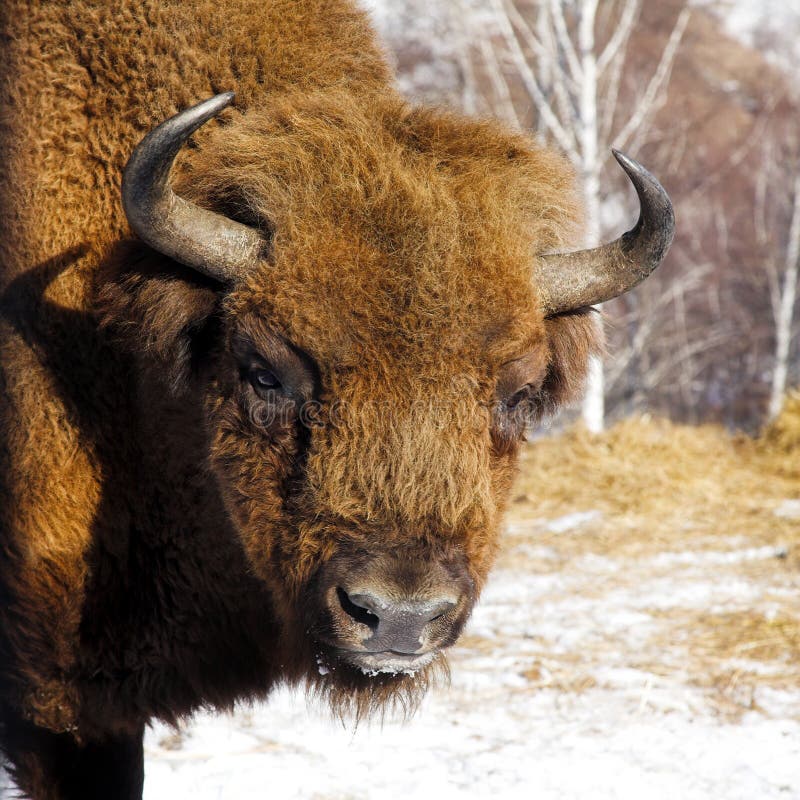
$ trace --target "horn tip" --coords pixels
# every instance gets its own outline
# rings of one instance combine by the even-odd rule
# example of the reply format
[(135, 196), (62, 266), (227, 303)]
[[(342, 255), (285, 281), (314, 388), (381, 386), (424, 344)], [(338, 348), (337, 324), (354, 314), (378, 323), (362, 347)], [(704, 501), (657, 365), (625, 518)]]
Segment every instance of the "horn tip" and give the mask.
[(211, 97), (207, 100), (197, 104), (196, 108), (201, 108), (207, 113), (211, 113), (212, 116), (217, 114), (232, 103), (236, 94), (232, 91), (227, 91)]
[(615, 148), (612, 148), (612, 153), (614, 157), (626, 173), (630, 174), (632, 172), (642, 172), (643, 168), (641, 164), (628, 156), (621, 151)]

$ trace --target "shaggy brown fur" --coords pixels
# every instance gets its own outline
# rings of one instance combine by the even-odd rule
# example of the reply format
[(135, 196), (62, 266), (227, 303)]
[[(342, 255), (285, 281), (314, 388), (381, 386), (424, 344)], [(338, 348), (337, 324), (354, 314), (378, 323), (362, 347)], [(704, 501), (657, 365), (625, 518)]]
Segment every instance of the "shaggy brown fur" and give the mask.
[[(142, 726), (153, 717), (172, 721), (203, 704), (219, 707), (266, 693), (277, 680), (306, 681), (340, 707), (365, 712), (392, 700), (409, 703), (430, 677), (367, 676), (337, 661), (325, 644), (333, 635), (322, 592), (335, 575), (366, 575), (406, 593), (447, 581), (466, 589), (457, 609), (433, 631), (439, 647), (454, 642), (487, 576), (515, 462), (515, 446), (527, 422), (577, 393), (597, 332), (585, 313), (544, 320), (530, 277), (534, 254), (567, 245), (577, 217), (570, 174), (562, 159), (498, 125), (410, 107), (398, 96), (364, 15), (347, 0), (239, 0), (175, 3), (158, 0), (7, 0), (2, 5), (0, 116), (0, 702), (4, 723), (1, 742), (22, 790), (35, 798), (140, 797)], [(172, 178), (179, 193), (269, 234), (270, 258), (228, 290), (132, 240), (119, 201), (120, 173), (136, 142), (157, 123), (201, 98), (235, 89), (236, 107), (200, 130), (179, 158)], [(292, 400), (260, 397), (243, 376), (253, 359), (297, 382)], [(313, 419), (298, 419), (303, 401), (313, 402)], [(336, 667), (323, 678), (317, 672), (318, 657)]]

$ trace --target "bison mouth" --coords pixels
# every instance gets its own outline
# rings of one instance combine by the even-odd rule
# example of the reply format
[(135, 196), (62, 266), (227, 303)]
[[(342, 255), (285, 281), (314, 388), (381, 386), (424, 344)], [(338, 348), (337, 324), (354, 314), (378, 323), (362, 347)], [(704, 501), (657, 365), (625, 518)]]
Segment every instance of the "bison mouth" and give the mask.
[[(412, 677), (431, 664), (440, 656), (440, 651), (436, 650), (418, 654), (410, 654), (388, 650), (371, 652), (346, 650), (340, 648), (332, 650), (331, 654), (338, 663), (344, 663), (358, 669), (367, 676), (374, 677), (380, 674), (385, 674), (399, 676), (404, 675)], [(318, 655), (317, 660), (320, 673), (330, 669), (323, 655)]]
[(359, 720), (377, 716), (381, 719), (398, 714), (406, 720), (414, 714), (427, 691), (434, 685), (448, 685), (450, 674), (445, 654), (439, 649), (420, 654), (406, 654), (389, 651), (357, 651), (316, 641), (314, 648), (317, 668), (307, 676), (307, 687), (316, 697), (327, 702), (333, 714), (341, 720)]

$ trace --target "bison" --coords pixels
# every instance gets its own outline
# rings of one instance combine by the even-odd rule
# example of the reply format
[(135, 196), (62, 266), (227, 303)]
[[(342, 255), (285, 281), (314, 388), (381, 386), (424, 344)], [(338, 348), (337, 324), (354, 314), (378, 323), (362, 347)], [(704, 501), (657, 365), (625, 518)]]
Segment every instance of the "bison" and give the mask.
[(674, 229), (670, 201), (655, 179), (635, 161), (616, 155), (639, 195), (642, 215), (633, 230), (594, 251), (573, 250), (581, 219), (572, 173), (561, 156), (496, 122), (470, 120), (444, 110), (414, 107), (399, 95), (366, 16), (349, 0), (4, 0), (2, 12), (0, 99), (0, 704), (2, 749), (21, 791), (36, 799), (140, 798), (143, 784), (142, 730), (154, 717), (172, 723), (201, 706), (228, 708), (238, 699), (263, 697), (279, 682), (303, 684), (329, 698), (335, 710), (360, 714), (414, 701), (445, 663), (442, 650), (455, 642), (487, 578), (522, 436), (529, 424), (579, 392), (589, 357), (602, 346), (590, 306), (625, 292), (650, 273), (666, 253)]

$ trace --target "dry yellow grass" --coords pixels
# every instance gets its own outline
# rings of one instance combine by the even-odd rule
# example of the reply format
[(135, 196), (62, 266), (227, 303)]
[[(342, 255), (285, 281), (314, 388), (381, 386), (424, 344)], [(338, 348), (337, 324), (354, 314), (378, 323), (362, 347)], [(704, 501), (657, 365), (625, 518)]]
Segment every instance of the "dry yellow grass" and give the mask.
[[(581, 536), (580, 546), (596, 551), (612, 550), (615, 554), (634, 554), (692, 542), (692, 548), (703, 547), (703, 537), (745, 537), (753, 546), (782, 539), (794, 550), (800, 542), (798, 520), (774, 515), (777, 507), (787, 499), (800, 498), (800, 444), (795, 452), (787, 445), (789, 425), (781, 418), (774, 425), (783, 425), (780, 436), (771, 428), (767, 435), (782, 443), (781, 448), (743, 436), (732, 436), (716, 426), (689, 427), (640, 416), (623, 421), (601, 436), (594, 436), (579, 427), (558, 437), (540, 440), (525, 449), (512, 515), (522, 520), (550, 519), (578, 510), (599, 510), (605, 522), (594, 526), (595, 535)], [(800, 402), (787, 413), (797, 414), (797, 434), (800, 438)]]
[(799, 479), (800, 473), (800, 388), (786, 395), (780, 415), (776, 419), (766, 426), (757, 444), (758, 450), (763, 454), (774, 470), (790, 478)]
[(687, 683), (709, 690), (714, 707), (719, 713), (735, 718), (744, 711), (759, 710), (757, 689), (766, 688), (797, 693), (800, 689), (800, 616), (787, 607), (773, 615), (754, 610), (740, 609), (735, 611), (714, 613), (685, 609), (653, 613), (659, 624), (647, 650), (651, 652), (670, 652), (679, 656), (679, 662), (670, 664), (664, 671), (664, 663), (640, 662), (636, 666), (669, 675), (670, 668), (679, 668), (687, 672)]
[[(612, 657), (658, 678), (675, 678), (707, 691), (719, 713), (736, 714), (758, 707), (758, 687), (787, 690), (800, 697), (800, 391), (788, 396), (782, 414), (757, 439), (731, 434), (715, 426), (687, 427), (648, 417), (627, 419), (598, 437), (580, 428), (526, 446), (499, 566), (542, 574), (560, 572), (567, 578), (556, 602), (575, 591), (577, 569), (588, 558), (599, 556), (612, 566), (596, 582), (579, 585), (580, 598), (609, 604), (615, 592), (642, 593), (637, 610), (647, 614), (652, 624), (648, 643), (635, 653), (611, 653), (615, 643), (598, 636), (595, 645), (583, 643), (579, 650), (552, 655), (545, 644), (525, 675), (532, 685), (578, 692), (595, 685), (592, 674)], [(702, 603), (647, 606), (647, 590), (655, 581), (674, 581), (677, 589), (691, 584), (746, 587), (727, 607), (704, 608)], [(551, 522), (574, 512), (591, 512), (575, 530), (557, 531)]]
[(724, 614), (700, 614), (696, 621), (696, 626), (702, 629), (701, 645), (709, 653), (718, 658), (735, 658), (779, 661), (800, 666), (800, 618), (784, 616), (768, 617), (762, 614), (749, 612), (737, 612)]

